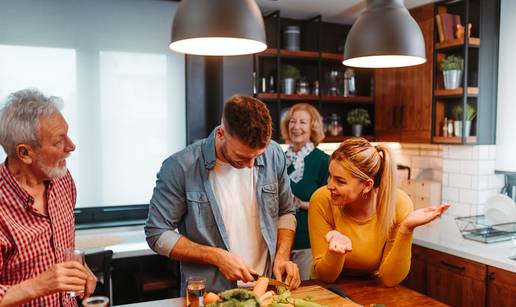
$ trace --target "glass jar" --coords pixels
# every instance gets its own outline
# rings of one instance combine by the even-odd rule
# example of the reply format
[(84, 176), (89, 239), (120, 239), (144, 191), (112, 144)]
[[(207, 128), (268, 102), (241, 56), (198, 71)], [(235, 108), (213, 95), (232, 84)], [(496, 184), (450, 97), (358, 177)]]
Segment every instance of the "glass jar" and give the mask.
[(310, 93), (310, 89), (309, 84), (307, 81), (301, 80), (297, 82), (296, 94), (299, 95), (309, 95)]
[(335, 113), (334, 113), (329, 117), (328, 130), (329, 134), (333, 136), (337, 136), (342, 134), (343, 129), (341, 117), (339, 116)]

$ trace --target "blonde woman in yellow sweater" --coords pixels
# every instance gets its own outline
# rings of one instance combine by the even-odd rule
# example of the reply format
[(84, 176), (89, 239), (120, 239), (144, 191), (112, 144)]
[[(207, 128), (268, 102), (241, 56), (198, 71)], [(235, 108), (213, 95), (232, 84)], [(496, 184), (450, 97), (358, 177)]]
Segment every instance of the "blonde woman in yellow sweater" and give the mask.
[(403, 191), (396, 189), (396, 166), (392, 158), (389, 148), (383, 145), (373, 146), (364, 138), (351, 138), (344, 141), (332, 155), (330, 159), (328, 184), (318, 189), (311, 197), (308, 217), (309, 233), (314, 260), (312, 264), (312, 278), (318, 278), (327, 282), (333, 282), (341, 275), (360, 275), (373, 274), (380, 278), (386, 286), (395, 286), (405, 278), (410, 268), (412, 233), (414, 228), (429, 223), (441, 215), (450, 205), (442, 205), (438, 207), (413, 210), (412, 201)]

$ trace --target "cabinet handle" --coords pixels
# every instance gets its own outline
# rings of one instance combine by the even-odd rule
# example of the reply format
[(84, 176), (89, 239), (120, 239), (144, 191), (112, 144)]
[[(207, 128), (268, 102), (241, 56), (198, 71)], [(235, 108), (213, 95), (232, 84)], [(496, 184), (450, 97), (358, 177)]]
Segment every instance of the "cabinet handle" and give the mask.
[(495, 280), (495, 272), (490, 272), (488, 276), (488, 279), (491, 280)]
[(440, 264), (445, 266), (456, 270), (463, 271), (465, 270), (465, 267), (463, 266), (459, 266), (445, 262), (446, 261), (442, 260), (441, 259)]
[(400, 109), (400, 127), (403, 128), (404, 128), (404, 111), (405, 107), (403, 106), (401, 106)]
[(397, 124), (398, 122), (396, 120), (397, 111), (398, 107), (396, 106), (394, 106), (392, 112), (392, 120), (391, 125), (393, 128), (397, 128)]

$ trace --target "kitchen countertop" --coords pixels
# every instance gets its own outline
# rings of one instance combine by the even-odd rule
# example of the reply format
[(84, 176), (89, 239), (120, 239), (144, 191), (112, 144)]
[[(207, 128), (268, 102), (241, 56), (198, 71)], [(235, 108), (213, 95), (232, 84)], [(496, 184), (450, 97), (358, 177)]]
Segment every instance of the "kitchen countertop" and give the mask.
[[(499, 268), (516, 273), (516, 261), (508, 258), (510, 256), (516, 256), (516, 245), (511, 240), (503, 242), (486, 244), (466, 239), (463, 238), (453, 218), (444, 214), (441, 218), (428, 225), (417, 228), (414, 233), (414, 244)], [(85, 230), (78, 230), (76, 233), (76, 247), (92, 251), (106, 249), (110, 249), (114, 251), (113, 259), (151, 255), (156, 254), (148, 247), (143, 230), (143, 225), (139, 226), (108, 228)]]
[(113, 259), (115, 259), (153, 255), (156, 253), (150, 249), (145, 239), (143, 225), (138, 226), (101, 228), (97, 229), (79, 230), (76, 231), (76, 248), (83, 249), (88, 252), (92, 252), (100, 250), (113, 250)]
[(452, 216), (444, 215), (441, 218), (427, 225), (416, 228), (414, 232), (413, 243), (417, 245), (460, 257), (516, 273), (516, 261), (508, 258), (510, 256), (516, 256), (516, 242), (508, 241), (487, 244), (463, 238)]

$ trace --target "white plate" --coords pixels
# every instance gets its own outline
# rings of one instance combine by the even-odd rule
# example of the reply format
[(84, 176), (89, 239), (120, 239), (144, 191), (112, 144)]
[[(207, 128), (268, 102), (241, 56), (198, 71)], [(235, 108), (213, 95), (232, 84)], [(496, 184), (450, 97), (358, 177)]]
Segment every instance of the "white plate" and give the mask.
[(486, 201), (485, 205), (485, 215), (487, 220), (491, 225), (498, 224), (516, 222), (516, 205), (512, 199), (505, 195), (498, 194), (491, 197)]

